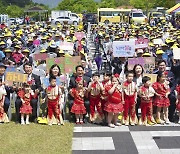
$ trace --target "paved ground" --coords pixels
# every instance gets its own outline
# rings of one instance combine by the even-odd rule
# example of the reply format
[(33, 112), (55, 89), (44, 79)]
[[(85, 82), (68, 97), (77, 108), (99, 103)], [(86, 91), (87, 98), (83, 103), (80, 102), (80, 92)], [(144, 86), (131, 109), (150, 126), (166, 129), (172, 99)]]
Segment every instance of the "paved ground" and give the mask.
[(89, 124), (85, 124), (83, 125), (79, 125), (75, 126), (74, 131), (73, 144), (72, 146), (73, 154), (134, 154), (138, 153), (145, 154), (180, 154), (180, 125), (176, 124), (165, 125), (161, 126), (135, 126), (133, 127), (121, 126), (114, 128), (110, 128), (106, 126), (95, 125)]

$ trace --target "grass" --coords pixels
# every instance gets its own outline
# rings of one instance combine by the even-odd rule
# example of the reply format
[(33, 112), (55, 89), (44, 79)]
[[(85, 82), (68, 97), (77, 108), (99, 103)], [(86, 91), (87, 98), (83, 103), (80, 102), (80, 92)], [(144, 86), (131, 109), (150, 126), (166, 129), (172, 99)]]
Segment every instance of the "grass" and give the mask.
[(36, 124), (32, 123), (29, 125), (24, 125), (16, 124), (13, 122), (9, 122), (11, 123), (0, 125), (0, 143), (1, 147), (0, 149), (0, 153), (5, 154), (26, 154), (57, 154), (55, 153), (62, 154), (69, 154), (71, 153), (71, 149), (73, 133), (73, 124), (71, 123), (65, 123), (65, 126), (58, 126), (54, 125), (52, 126)]

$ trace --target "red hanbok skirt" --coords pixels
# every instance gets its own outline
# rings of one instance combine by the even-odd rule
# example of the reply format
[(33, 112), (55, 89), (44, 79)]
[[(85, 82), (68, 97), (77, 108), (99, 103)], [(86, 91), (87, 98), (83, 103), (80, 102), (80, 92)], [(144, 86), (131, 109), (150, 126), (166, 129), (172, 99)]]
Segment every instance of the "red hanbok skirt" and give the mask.
[(176, 108), (180, 113), (180, 101), (179, 99), (177, 106), (176, 104)]
[(25, 114), (31, 114), (32, 112), (32, 108), (30, 104), (28, 104), (24, 103), (24, 105), (23, 103), (20, 109), (20, 113)]
[(75, 100), (71, 109), (71, 112), (75, 114), (86, 114), (86, 109), (84, 105), (84, 103), (76, 101)]
[(159, 107), (169, 107), (170, 106), (170, 102), (168, 98), (164, 97), (160, 97), (156, 96), (153, 102), (153, 105)]
[(117, 113), (119, 113), (123, 111), (124, 109), (123, 108), (123, 104), (121, 103), (113, 103), (109, 101), (105, 104), (105, 106), (104, 110), (108, 112)]

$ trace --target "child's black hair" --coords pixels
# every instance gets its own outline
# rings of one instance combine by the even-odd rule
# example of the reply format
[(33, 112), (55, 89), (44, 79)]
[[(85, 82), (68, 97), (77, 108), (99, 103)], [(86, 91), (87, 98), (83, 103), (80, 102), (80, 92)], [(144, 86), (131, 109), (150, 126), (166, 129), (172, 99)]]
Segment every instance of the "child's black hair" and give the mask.
[(50, 76), (49, 81), (50, 83), (54, 78), (56, 81), (56, 77), (54, 76)]
[(92, 74), (92, 77), (96, 76), (100, 77), (100, 74), (97, 72), (96, 72)]
[(134, 74), (133, 70), (130, 70), (126, 72), (126, 78), (129, 74), (133, 74), (134, 76)]
[(110, 72), (104, 72), (103, 74), (104, 76), (108, 76), (111, 77), (112, 75), (112, 73)]
[(147, 76), (144, 76), (142, 79), (142, 83), (145, 84), (146, 82), (151, 80), (151, 78)]
[(159, 71), (157, 77), (157, 82), (159, 82), (159, 78), (161, 78), (164, 74), (164, 72)]

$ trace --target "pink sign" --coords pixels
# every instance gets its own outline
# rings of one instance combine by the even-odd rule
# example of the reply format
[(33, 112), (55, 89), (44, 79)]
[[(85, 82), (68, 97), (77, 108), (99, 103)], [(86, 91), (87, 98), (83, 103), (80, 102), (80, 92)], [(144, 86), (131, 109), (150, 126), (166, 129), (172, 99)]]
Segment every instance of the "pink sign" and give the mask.
[(59, 48), (62, 50), (66, 50), (70, 51), (74, 49), (74, 44), (70, 42), (62, 42), (61, 44), (60, 42)]
[(77, 40), (81, 41), (82, 39), (83, 37), (84, 39), (85, 35), (83, 32), (77, 32), (73, 35), (77, 38)]
[(147, 48), (148, 46), (149, 40), (146, 38), (140, 38), (136, 40), (135, 41), (135, 48), (138, 49)]
[(41, 53), (37, 54), (34, 54), (34, 59), (35, 61), (40, 60), (45, 60), (49, 57), (47, 53)]

